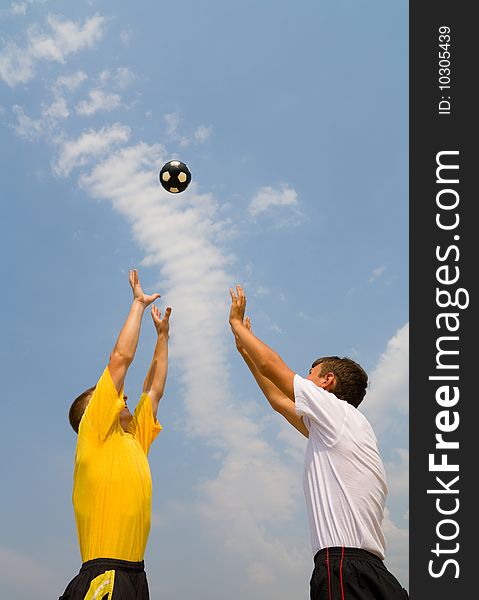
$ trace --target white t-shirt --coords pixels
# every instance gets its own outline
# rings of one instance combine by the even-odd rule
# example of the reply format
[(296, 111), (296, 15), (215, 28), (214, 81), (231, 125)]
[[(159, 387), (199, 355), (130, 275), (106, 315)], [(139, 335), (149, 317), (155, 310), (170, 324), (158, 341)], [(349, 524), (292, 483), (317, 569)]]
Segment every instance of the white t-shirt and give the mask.
[(346, 401), (338, 399), (335, 395), (317, 386), (311, 381), (295, 375), (294, 386), (296, 413), (303, 418), (304, 423), (309, 432), (309, 437), (306, 450), (303, 482), (310, 527), (313, 555), (322, 548), (342, 546), (360, 548), (372, 552), (384, 560), (385, 540), (381, 527), (386, 497), (388, 492), (383, 464), (379, 454), (377, 442), (373, 429), (364, 415)]

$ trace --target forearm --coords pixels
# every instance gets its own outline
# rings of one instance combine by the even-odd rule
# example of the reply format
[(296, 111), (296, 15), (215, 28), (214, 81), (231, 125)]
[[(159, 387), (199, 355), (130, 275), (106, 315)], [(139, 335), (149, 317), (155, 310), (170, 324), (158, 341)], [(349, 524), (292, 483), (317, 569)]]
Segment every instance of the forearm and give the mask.
[(257, 369), (262, 375), (267, 377), (268, 372), (272, 369), (274, 364), (285, 364), (278, 354), (258, 338), (239, 321), (235, 321), (230, 324), (233, 332), (238, 339), (240, 345), (247, 353)]
[(238, 350), (241, 356), (248, 367), (256, 382), (273, 409), (278, 411), (280, 407), (279, 397), (284, 395), (272, 382), (261, 374), (248, 354), (243, 350)]
[(294, 388), (293, 384), (294, 374), (277, 353), (259, 339), (247, 328), (239, 321), (235, 320), (230, 323), (233, 332), (239, 341), (239, 345), (245, 350), (261, 375), (269, 380), (285, 394), (289, 398), (294, 400)]
[(280, 414), (294, 427), (303, 435), (308, 439), (309, 433), (301, 417), (298, 416), (295, 411), (295, 403), (283, 393), (268, 379), (259, 372), (254, 363), (249, 356), (244, 350), (239, 350), (240, 354), (247, 365), (255, 380), (266, 398), (273, 409)]
[(142, 319), (145, 308), (144, 304), (136, 300), (134, 300), (127, 318), (121, 330), (113, 349), (112, 354), (131, 364), (134, 358), (138, 343)]
[(159, 402), (159, 401), (163, 395), (166, 382), (168, 366), (168, 336), (162, 333), (158, 336), (152, 360), (144, 382), (143, 392), (148, 394), (153, 402)]

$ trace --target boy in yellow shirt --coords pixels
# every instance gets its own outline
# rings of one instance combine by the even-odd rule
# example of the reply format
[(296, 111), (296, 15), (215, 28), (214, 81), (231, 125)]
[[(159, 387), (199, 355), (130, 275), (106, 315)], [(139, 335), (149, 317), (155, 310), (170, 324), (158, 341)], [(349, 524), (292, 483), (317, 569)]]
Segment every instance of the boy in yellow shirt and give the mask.
[(83, 563), (79, 573), (68, 585), (60, 600), (148, 600), (149, 594), (143, 559), (150, 528), (152, 488), (151, 475), (147, 458), (150, 446), (162, 428), (156, 418), (159, 401), (163, 395), (167, 374), (170, 307), (166, 308), (164, 318), (156, 306), (152, 304), (151, 315), (158, 335), (152, 361), (145, 379), (141, 398), (132, 416), (126, 404), (127, 397), (123, 390), (126, 373), (135, 356), (143, 314), (147, 307), (161, 296), (157, 293), (148, 296), (142, 290), (136, 270), (129, 270), (129, 280), (133, 293), (132, 306), (111, 354), (109, 362), (96, 385), (76, 398), (70, 408), (69, 419), (73, 428), (78, 434), (74, 472), (73, 503), (81, 555)]

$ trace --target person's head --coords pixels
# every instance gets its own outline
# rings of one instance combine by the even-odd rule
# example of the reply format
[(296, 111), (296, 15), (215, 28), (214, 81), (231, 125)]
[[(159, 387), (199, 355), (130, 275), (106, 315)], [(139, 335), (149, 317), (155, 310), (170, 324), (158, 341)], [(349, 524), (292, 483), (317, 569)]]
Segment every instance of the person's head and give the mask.
[(96, 386), (92, 386), (94, 387), (89, 388), (83, 392), (75, 399), (71, 405), (69, 412), (69, 421), (72, 427), (76, 433), (78, 433), (79, 425), (82, 417), (84, 413), (94, 391)]
[[(89, 403), (96, 386), (89, 388), (80, 394), (72, 403), (69, 412), (69, 422), (76, 433), (78, 433), (80, 422)], [(120, 423), (123, 429), (126, 430), (133, 416), (126, 405), (127, 397), (124, 393), (123, 398), (125, 402), (125, 406), (120, 413)]]
[(342, 358), (335, 356), (328, 356), (319, 358), (313, 362), (307, 378), (323, 389), (333, 393), (339, 398), (346, 401), (353, 406), (357, 408), (365, 396), (368, 383), (368, 375), (359, 364), (347, 357)]

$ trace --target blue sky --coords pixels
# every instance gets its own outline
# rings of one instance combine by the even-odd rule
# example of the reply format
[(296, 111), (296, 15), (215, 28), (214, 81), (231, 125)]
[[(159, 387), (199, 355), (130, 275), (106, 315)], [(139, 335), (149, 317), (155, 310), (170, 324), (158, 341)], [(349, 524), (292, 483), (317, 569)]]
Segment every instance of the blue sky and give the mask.
[[(255, 333), (278, 352), (293, 370), (304, 375), (315, 358), (326, 354), (350, 355), (367, 369), (372, 383), (362, 409), (374, 425), (386, 466), (390, 491), (385, 522), (388, 567), (408, 587), (408, 13), (407, 2), (351, 1), (203, 2), (185, 0), (177, 12), (171, 3), (16, 1), (0, 7), (1, 236), (4, 288), (1, 298), (4, 430), (1, 457), (0, 595), (20, 600), (57, 597), (81, 566), (70, 496), (75, 437), (66, 420), (71, 400), (100, 376), (130, 304), (128, 269), (137, 267), (145, 291), (162, 293), (158, 307), (172, 306), (170, 372), (158, 415), (164, 428), (149, 454), (153, 480), (153, 523), (145, 559), (152, 598), (182, 599), (194, 591), (199, 600), (307, 598), (312, 561), (301, 479), (305, 440), (270, 410), (236, 351), (227, 321), (230, 285), (243, 284)], [(139, 394), (154, 345), (154, 327), (146, 314), (136, 358), (125, 384), (131, 402)], [(192, 184), (182, 195), (169, 195), (158, 185), (158, 169), (171, 157), (186, 161), (192, 173)]]

